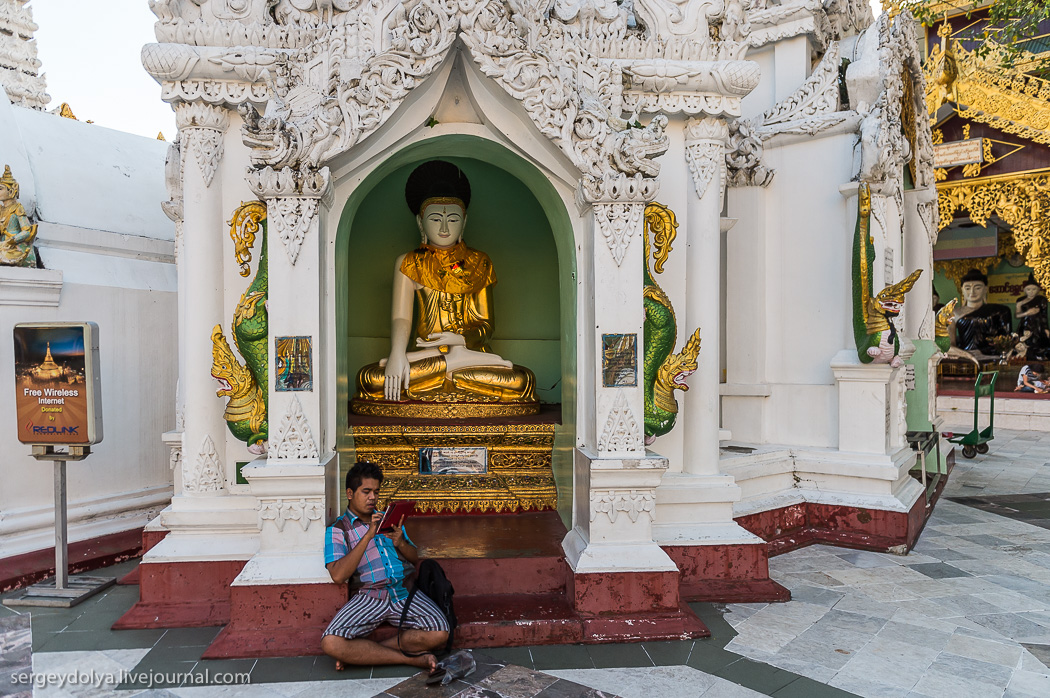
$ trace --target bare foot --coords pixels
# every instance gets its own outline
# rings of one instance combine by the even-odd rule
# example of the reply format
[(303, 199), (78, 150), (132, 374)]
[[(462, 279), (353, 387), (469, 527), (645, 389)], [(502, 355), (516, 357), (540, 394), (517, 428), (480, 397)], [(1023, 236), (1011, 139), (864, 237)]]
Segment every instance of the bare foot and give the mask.
[(336, 660), (336, 662), (335, 667), (336, 671), (342, 671), (346, 668), (343, 662), (339, 660)]
[(427, 653), (418, 657), (410, 657), (408, 663), (419, 668), (432, 672), (436, 669), (437, 665), (436, 655)]

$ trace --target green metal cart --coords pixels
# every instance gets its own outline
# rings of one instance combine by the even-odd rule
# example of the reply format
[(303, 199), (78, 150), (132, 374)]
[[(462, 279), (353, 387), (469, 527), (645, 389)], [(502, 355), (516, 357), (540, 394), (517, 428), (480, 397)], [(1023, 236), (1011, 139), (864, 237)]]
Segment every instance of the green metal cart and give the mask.
[[(974, 429), (965, 435), (948, 437), (948, 441), (962, 446), (962, 453), (965, 458), (972, 459), (977, 453), (986, 454), (989, 449), (988, 442), (994, 438), (994, 392), (998, 371), (989, 371), (979, 373), (976, 379), (974, 389)], [(989, 401), (989, 422), (987, 427), (983, 430), (979, 428), (979, 406), (981, 397), (987, 397)]]

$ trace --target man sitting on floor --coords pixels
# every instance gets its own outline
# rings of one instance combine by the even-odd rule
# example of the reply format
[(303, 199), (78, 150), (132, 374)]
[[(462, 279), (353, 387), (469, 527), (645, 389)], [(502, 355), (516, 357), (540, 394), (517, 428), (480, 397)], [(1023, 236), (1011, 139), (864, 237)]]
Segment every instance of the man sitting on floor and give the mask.
[[(418, 560), (417, 550), (400, 523), (392, 537), (376, 533), (383, 516), (375, 510), (383, 477), (379, 466), (366, 462), (356, 462), (346, 476), (347, 511), (326, 531), (325, 562), (333, 581), (342, 583), (358, 575), (361, 587), (335, 616), (325, 631), (321, 646), (325, 654), (335, 658), (337, 671), (349, 665), (407, 664), (433, 671), (437, 658), (430, 651), (445, 644), (449, 628), (447, 619), (434, 602), (422, 593), (415, 594), (400, 634), (400, 650), (397, 635), (377, 644), (366, 637), (384, 621), (396, 626), (401, 622), (403, 606), (408, 595), (404, 582)], [(416, 657), (403, 653), (401, 649), (409, 653), (424, 653)]]

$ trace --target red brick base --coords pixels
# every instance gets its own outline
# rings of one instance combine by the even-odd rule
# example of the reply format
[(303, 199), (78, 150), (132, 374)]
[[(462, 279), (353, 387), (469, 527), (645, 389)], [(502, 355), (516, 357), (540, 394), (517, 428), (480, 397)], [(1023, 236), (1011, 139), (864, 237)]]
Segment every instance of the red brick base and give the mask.
[(760, 602), (785, 601), (790, 599), (790, 592), (784, 587), (769, 579), (767, 546), (760, 544), (741, 544), (735, 545), (687, 546), (663, 546), (664, 550), (679, 568), (681, 575), (680, 591), (682, 598), (691, 601), (724, 602)]
[(808, 503), (801, 503), (782, 508), (740, 517), (734, 520), (742, 527), (767, 541), (771, 556), (816, 543), (826, 543), (831, 545), (872, 551), (909, 550), (913, 547), (925, 523), (927, 506), (924, 497), (920, 497), (908, 512), (899, 512), (844, 506)]
[(113, 629), (225, 626), (230, 620), (230, 585), (247, 562), (243, 559), (226, 561), (211, 561), (140, 564), (140, 600), (113, 625)]

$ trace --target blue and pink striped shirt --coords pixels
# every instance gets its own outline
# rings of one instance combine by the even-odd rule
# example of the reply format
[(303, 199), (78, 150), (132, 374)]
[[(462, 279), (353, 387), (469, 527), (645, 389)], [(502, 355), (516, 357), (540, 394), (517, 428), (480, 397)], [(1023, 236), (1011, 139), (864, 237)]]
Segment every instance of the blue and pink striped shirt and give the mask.
[[(377, 534), (368, 544), (355, 573), (361, 585), (358, 593), (365, 593), (374, 598), (383, 599), (388, 593), (396, 602), (407, 597), (404, 580), (415, 568), (400, 557), (391, 538), (384, 534)], [(368, 529), (368, 522), (347, 510), (340, 518), (348, 522), (349, 534), (345, 533), (343, 528), (334, 524), (327, 528), (325, 543), (325, 565), (329, 564), (344, 557), (364, 536)], [(402, 527), (406, 542), (413, 545)]]

